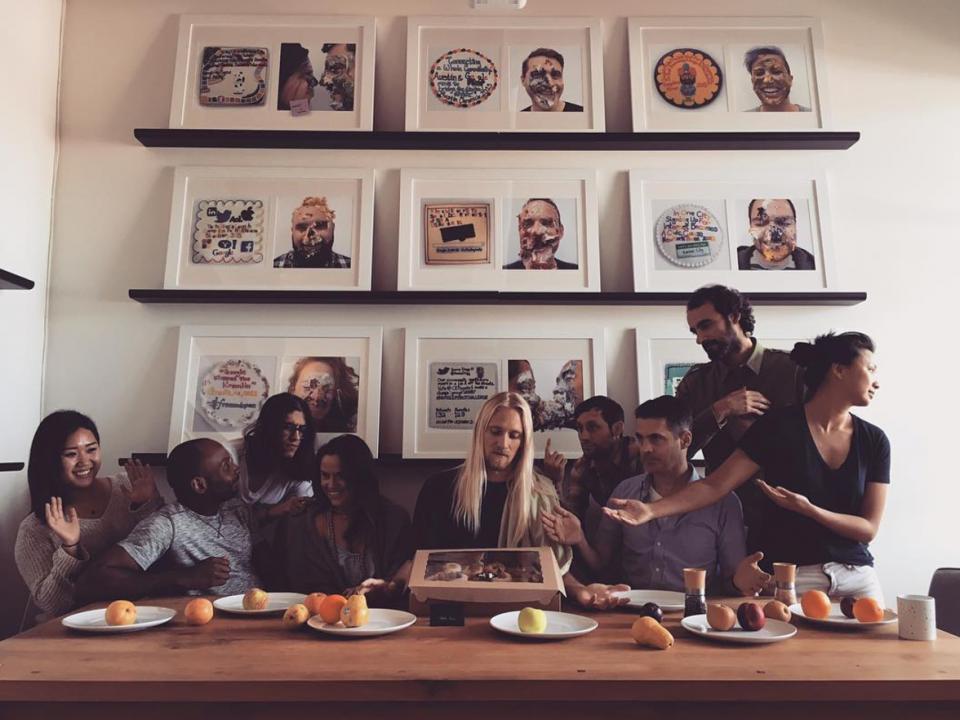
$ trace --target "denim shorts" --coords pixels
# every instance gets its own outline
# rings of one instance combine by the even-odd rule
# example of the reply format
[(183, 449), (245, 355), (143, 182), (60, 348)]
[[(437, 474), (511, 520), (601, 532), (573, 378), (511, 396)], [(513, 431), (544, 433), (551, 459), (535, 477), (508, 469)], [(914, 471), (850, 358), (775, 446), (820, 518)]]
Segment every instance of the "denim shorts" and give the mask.
[(798, 597), (808, 590), (815, 589), (823, 591), (832, 597), (871, 597), (877, 600), (881, 606), (885, 608), (883, 592), (875, 567), (867, 565), (852, 565), (832, 562), (819, 565), (805, 565), (797, 567), (796, 590)]

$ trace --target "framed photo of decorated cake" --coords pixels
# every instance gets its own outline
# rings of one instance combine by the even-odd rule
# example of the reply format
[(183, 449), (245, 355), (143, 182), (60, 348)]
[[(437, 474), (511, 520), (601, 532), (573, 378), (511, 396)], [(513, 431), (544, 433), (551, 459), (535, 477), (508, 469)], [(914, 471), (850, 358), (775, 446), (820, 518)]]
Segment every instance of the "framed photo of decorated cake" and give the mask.
[(192, 438), (212, 438), (225, 444), (240, 439), (244, 430), (255, 421), (265, 400), (276, 393), (289, 392), (305, 399), (321, 443), (343, 433), (356, 434), (366, 441), (375, 456), (378, 452), (382, 327), (302, 327), (274, 326), (184, 326), (180, 328), (177, 368), (170, 423), (169, 448)]
[(342, 130), (372, 130), (375, 44), (375, 18), (354, 16), (182, 15), (180, 19), (176, 68), (169, 124), (171, 128)]
[(830, 122), (827, 110), (822, 30), (818, 18), (731, 17), (629, 17), (628, 21), (631, 93), (634, 131), (701, 131), (720, 130), (769, 131), (829, 129)]
[(602, 329), (530, 332), (476, 329), (455, 331), (414, 328), (405, 331), (404, 411), (403, 456), (409, 458), (463, 458), (470, 443), (476, 414), (489, 397), (507, 390), (521, 393), (530, 405), (533, 417), (535, 454), (541, 458), (548, 438), (553, 449), (578, 458), (581, 453), (573, 412), (577, 404), (590, 396), (606, 393), (606, 370)]
[(601, 28), (599, 19), (584, 18), (502, 17), (408, 17), (406, 101), (406, 130), (459, 131), (486, 131), (601, 132), (605, 130), (603, 91)]
[(630, 170), (630, 203), (635, 291), (691, 291), (703, 285), (717, 283), (732, 286), (744, 291), (781, 291), (808, 292), (837, 289), (837, 277), (829, 219), (828, 197), (825, 175), (786, 170), (772, 175), (768, 169), (751, 175), (744, 171), (736, 178), (701, 173)]
[(494, 290), (518, 292), (598, 292), (600, 288), (597, 194), (595, 171), (574, 169), (526, 170), (478, 169), (401, 169), (400, 221), (397, 290)]
[(247, 289), (369, 290), (371, 286), (374, 170), (368, 169), (253, 167), (186, 167), (176, 168), (164, 284), (164, 288)]

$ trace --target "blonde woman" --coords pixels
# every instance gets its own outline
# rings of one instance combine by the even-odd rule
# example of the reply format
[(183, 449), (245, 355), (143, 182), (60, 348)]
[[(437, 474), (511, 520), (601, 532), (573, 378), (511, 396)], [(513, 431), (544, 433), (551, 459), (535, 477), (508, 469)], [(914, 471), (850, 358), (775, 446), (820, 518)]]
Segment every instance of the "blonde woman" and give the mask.
[(477, 414), (470, 448), (463, 464), (428, 478), (420, 492), (414, 515), (414, 541), (417, 549), (462, 549), (504, 547), (551, 547), (559, 565), (568, 594), (584, 606), (598, 608), (612, 607), (623, 602), (612, 597), (612, 591), (628, 589), (624, 586), (582, 585), (569, 571), (573, 555), (570, 547), (550, 541), (543, 529), (541, 516), (556, 511), (560, 504), (551, 481), (534, 471), (533, 424), (530, 407), (520, 394), (504, 392), (488, 398)]

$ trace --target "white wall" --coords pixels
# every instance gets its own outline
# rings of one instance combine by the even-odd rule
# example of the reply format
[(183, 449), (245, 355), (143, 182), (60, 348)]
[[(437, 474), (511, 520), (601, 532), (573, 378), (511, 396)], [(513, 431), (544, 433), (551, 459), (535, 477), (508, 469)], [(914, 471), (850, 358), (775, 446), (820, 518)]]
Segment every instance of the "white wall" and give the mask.
[[(6, 101), (0, 114), (0, 217), (4, 218), (0, 237), (0, 267), (36, 282), (33, 290), (0, 290), (0, 377), (3, 381), (3, 418), (0, 422), (0, 462), (26, 462), (32, 433), (42, 416), (42, 387), (51, 206), (55, 170), (57, 102), (62, 2), (54, 0), (30, 3), (5, 3), (0, 32), (0, 46), (8, 59), (17, 58), (4, 74)], [(0, 474), (0, 578), (18, 578), (12, 551), (19, 522), (30, 510), (25, 471)], [(26, 599), (26, 591), (19, 582), (4, 582), (8, 589), (0, 594), (0, 639), (17, 630)]]
[[(57, 193), (45, 410), (77, 406), (100, 423), (108, 465), (131, 451), (164, 451), (175, 370), (177, 327), (183, 323), (381, 324), (385, 327), (381, 451), (399, 452), (402, 426), (402, 327), (418, 323), (481, 324), (494, 328), (602, 323), (607, 331), (609, 393), (630, 408), (637, 400), (632, 328), (641, 323), (653, 333), (686, 336), (683, 308), (525, 308), (250, 306), (143, 306), (126, 298), (129, 287), (161, 287), (173, 172), (177, 164), (362, 166), (377, 168), (374, 287), (395, 288), (399, 168), (407, 166), (597, 167), (601, 197), (602, 279), (604, 290), (631, 290), (626, 168), (631, 167), (726, 168), (824, 167), (830, 175), (836, 254), (846, 288), (869, 292), (869, 302), (855, 307), (759, 308), (759, 337), (804, 337), (829, 328), (862, 329), (878, 338), (885, 387), (864, 415), (887, 430), (894, 447), (894, 479), (884, 528), (874, 547), (887, 594), (924, 591), (936, 565), (958, 564), (954, 510), (960, 491), (948, 475), (950, 419), (958, 395), (950, 380), (931, 377), (947, 363), (954, 342), (946, 290), (955, 280), (952, 212), (957, 207), (960, 110), (960, 46), (955, 42), (960, 13), (951, 1), (744, 1), (723, 3), (724, 14), (811, 15), (822, 17), (835, 128), (863, 131), (863, 140), (847, 152), (639, 153), (483, 153), (146, 149), (134, 141), (132, 128), (166, 126), (172, 85), (178, 13), (315, 13), (343, 11), (343, 4), (300, 0), (270, 3), (247, 0), (170, 1), (90, 0), (69, 5), (63, 52), (62, 151)], [(349, 12), (379, 15), (375, 121), (377, 129), (403, 129), (405, 22), (395, 14), (467, 13), (468, 0), (353, 1)], [(610, 131), (630, 129), (625, 16), (663, 13), (663, 3), (622, 0), (597, 0), (588, 7), (604, 19), (606, 112)], [(585, 14), (581, 0), (530, 0), (526, 15)], [(718, 12), (715, 1), (689, 0), (682, 11), (703, 16)]]

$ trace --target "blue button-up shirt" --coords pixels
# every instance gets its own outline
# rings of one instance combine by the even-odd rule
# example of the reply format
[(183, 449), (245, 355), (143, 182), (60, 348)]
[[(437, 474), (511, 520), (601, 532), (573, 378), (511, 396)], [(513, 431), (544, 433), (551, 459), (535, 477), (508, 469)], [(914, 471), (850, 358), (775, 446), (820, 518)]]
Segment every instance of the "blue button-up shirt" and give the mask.
[[(717, 502), (699, 510), (680, 515), (658, 518), (639, 526), (625, 526), (604, 515), (593, 544), (603, 558), (620, 556), (620, 580), (637, 589), (661, 589), (683, 592), (683, 568), (706, 568), (708, 592), (723, 594), (735, 592), (732, 579), (738, 565), (746, 554), (745, 532), (741, 504), (735, 493), (731, 493)], [(613, 491), (611, 498), (635, 499), (645, 502), (652, 502), (653, 479), (651, 475), (642, 474), (624, 480)], [(689, 483), (701, 478), (691, 466)]]

